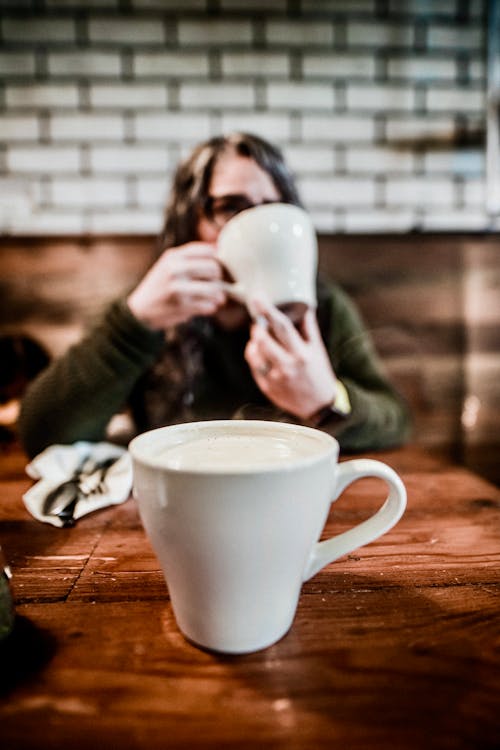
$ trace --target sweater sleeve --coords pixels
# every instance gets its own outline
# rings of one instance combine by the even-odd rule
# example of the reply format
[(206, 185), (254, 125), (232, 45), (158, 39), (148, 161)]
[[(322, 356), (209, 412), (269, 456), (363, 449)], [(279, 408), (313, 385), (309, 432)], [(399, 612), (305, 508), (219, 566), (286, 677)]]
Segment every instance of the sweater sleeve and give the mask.
[(78, 440), (94, 441), (103, 439), (108, 422), (127, 402), (137, 380), (157, 357), (164, 343), (163, 334), (144, 327), (131, 313), (124, 300), (117, 300), (109, 307), (99, 324), (80, 341), (68, 349), (66, 353), (53, 361), (27, 388), (22, 401), (19, 422), (20, 439), (29, 456), (33, 456), (48, 446), (55, 443), (68, 444)]
[(411, 420), (409, 410), (404, 400), (393, 387), (384, 371), (383, 366), (376, 352), (372, 338), (363, 323), (357, 309), (345, 293), (338, 286), (330, 289), (328, 339), (327, 346), (335, 373), (347, 389), (352, 409), (350, 416), (344, 420), (335, 422), (322, 428), (330, 432), (338, 439), (342, 449), (350, 451), (380, 449), (398, 445), (408, 439), (411, 428)]

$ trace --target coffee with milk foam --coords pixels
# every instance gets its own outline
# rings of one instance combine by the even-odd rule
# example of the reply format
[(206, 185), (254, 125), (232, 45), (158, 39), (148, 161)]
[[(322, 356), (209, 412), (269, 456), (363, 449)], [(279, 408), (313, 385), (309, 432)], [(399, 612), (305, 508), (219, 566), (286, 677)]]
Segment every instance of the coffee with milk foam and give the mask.
[(301, 462), (305, 459), (324, 453), (324, 444), (313, 437), (292, 435), (291, 436), (273, 435), (263, 432), (249, 431), (242, 434), (227, 435), (223, 434), (203, 435), (163, 449), (156, 454), (155, 462), (172, 469), (190, 471), (250, 471), (265, 468), (284, 468)]

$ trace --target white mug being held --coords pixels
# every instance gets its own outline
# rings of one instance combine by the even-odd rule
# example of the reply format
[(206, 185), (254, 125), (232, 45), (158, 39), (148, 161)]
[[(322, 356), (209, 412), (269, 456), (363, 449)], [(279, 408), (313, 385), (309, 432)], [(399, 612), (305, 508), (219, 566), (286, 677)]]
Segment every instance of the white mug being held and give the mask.
[(302, 314), (306, 307), (316, 308), (317, 240), (311, 217), (299, 206), (282, 203), (271, 203), (252, 207), (237, 214), (221, 229), (217, 242), (217, 257), (230, 274), (234, 282), (224, 284), (224, 290), (231, 296), (248, 306), (253, 297), (260, 297), (278, 307), (297, 305), (302, 306)]

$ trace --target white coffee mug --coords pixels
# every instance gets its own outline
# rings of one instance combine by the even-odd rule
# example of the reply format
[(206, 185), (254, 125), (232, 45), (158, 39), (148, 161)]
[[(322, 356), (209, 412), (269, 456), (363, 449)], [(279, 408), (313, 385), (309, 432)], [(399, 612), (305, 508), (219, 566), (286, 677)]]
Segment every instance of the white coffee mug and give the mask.
[(278, 306), (299, 303), (312, 307), (316, 307), (317, 239), (312, 222), (308, 214), (298, 206), (281, 203), (271, 203), (257, 206), (243, 211), (235, 216), (222, 228), (217, 241), (217, 256), (228, 271), (235, 282), (223, 285), (229, 295), (246, 304), (255, 296), (263, 297), (268, 301)]
[[(187, 639), (204, 648), (232, 654), (247, 653), (267, 647), (285, 635), (293, 621), (302, 584), (329, 563), (378, 538), (396, 524), (404, 512), (406, 501), (405, 487), (393, 469), (378, 461), (361, 458), (338, 463), (338, 442), (332, 437), (316, 429), (280, 422), (223, 420), (174, 425), (153, 430), (136, 437), (130, 444), (134, 474), (134, 492), (144, 526), (163, 570), (178, 626)], [(367, 520), (350, 529), (325, 541), (318, 542), (332, 503), (352, 481), (364, 477), (378, 477), (386, 481), (390, 491), (384, 505)]]

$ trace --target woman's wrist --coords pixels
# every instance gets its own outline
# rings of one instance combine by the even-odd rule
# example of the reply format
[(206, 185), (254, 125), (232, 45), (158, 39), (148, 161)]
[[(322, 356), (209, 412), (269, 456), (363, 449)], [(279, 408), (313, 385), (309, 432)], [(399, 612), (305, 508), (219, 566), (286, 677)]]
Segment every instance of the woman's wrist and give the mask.
[(342, 382), (337, 379), (335, 392), (333, 398), (316, 411), (307, 421), (310, 426), (319, 427), (331, 421), (337, 421), (347, 419), (352, 410), (351, 404), (347, 390)]

